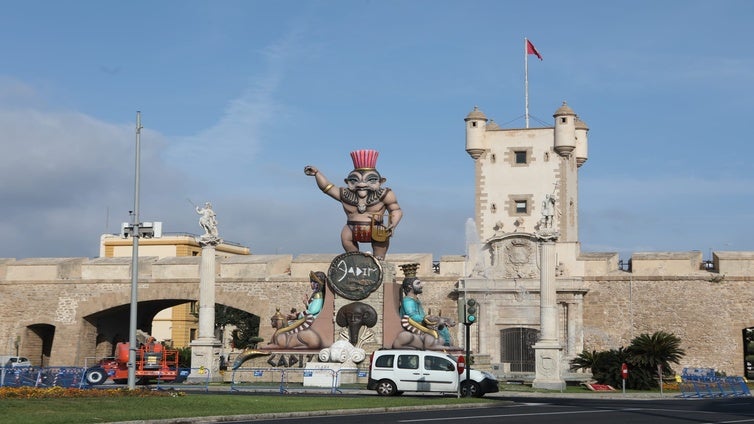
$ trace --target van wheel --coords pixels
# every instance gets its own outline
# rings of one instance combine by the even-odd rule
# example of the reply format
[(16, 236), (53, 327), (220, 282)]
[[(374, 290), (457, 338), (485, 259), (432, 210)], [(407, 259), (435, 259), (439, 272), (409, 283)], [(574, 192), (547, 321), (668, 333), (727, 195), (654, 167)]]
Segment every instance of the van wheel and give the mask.
[(381, 380), (377, 383), (376, 390), (379, 396), (394, 396), (397, 392), (396, 384), (389, 380)]
[(108, 376), (104, 369), (100, 367), (93, 367), (86, 370), (85, 378), (86, 382), (90, 385), (98, 385), (104, 383)]
[(465, 397), (467, 396), (478, 397), (476, 398), (482, 397), (484, 393), (481, 391), (481, 387), (477, 382), (471, 381), (466, 381), (462, 383), (461, 390), (461, 396)]

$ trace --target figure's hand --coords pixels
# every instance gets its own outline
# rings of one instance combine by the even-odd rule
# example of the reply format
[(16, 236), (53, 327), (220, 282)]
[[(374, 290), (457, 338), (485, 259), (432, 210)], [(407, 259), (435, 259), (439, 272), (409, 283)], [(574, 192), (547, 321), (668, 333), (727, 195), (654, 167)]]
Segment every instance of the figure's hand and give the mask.
[(316, 167), (309, 165), (310, 166), (305, 166), (304, 171), (305, 174), (309, 176), (314, 176), (318, 173), (318, 169)]

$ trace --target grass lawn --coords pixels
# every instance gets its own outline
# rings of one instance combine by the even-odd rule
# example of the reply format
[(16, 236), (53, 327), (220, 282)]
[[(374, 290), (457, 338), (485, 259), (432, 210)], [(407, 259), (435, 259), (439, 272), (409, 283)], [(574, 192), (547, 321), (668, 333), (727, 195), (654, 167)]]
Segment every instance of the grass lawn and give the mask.
[(242, 415), (304, 411), (369, 408), (381, 408), (423, 405), (437, 405), (486, 402), (484, 399), (470, 399), (447, 396), (403, 396), (395, 397), (328, 395), (289, 396), (276, 394), (272, 395), (238, 394), (186, 394), (185, 396), (171, 397), (80, 398), (22, 399), (0, 399), (0, 421), (17, 424), (25, 423), (44, 424), (77, 423), (77, 424), (187, 417), (230, 415)]

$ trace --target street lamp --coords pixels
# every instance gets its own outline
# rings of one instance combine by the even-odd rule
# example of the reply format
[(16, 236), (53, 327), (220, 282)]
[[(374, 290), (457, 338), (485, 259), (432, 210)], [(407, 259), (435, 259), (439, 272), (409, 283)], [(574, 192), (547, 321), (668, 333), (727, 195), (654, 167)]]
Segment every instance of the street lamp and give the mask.
[(136, 123), (135, 160), (134, 208), (132, 224), (124, 224), (122, 230), (125, 237), (131, 236), (133, 240), (132, 243), (132, 271), (131, 292), (130, 313), (129, 336), (128, 379), (128, 388), (132, 390), (135, 389), (135, 375), (137, 344), (136, 338), (138, 293), (138, 250), (140, 237), (152, 237), (154, 234), (154, 229), (152, 225), (144, 225), (143, 227), (139, 221), (139, 198), (140, 176), (140, 135), (142, 127), (141, 124), (140, 112), (137, 110)]

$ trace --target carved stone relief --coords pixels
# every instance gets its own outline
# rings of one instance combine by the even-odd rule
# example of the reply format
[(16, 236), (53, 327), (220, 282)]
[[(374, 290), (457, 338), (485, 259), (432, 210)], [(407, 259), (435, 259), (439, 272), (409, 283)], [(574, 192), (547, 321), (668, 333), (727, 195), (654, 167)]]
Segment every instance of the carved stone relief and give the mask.
[(493, 273), (496, 278), (525, 278), (527, 279), (538, 278), (539, 274), (537, 264), (537, 245), (527, 238), (518, 237), (499, 240), (495, 240), (490, 243), (492, 251), (493, 265)]

